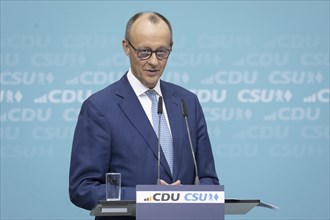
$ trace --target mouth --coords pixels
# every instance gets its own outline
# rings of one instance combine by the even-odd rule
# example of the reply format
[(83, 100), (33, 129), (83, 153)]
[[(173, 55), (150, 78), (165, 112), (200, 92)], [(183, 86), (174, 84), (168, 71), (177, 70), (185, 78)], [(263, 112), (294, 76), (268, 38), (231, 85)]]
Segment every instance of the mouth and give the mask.
[(157, 70), (147, 70), (145, 71), (149, 74), (147, 75), (154, 76), (156, 75), (160, 72)]

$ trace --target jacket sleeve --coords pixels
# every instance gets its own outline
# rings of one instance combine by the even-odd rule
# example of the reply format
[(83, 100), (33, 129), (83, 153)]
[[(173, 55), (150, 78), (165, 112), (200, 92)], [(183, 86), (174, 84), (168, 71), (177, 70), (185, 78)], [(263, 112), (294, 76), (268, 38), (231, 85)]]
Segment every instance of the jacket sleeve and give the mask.
[(218, 185), (219, 181), (216, 172), (214, 158), (210, 141), (208, 133), (207, 126), (202, 108), (196, 96), (195, 101), (195, 109), (196, 115), (195, 120), (196, 120), (195, 124), (197, 125), (196, 130), (196, 141), (195, 139), (196, 147), (196, 158), (198, 166), (199, 176), (200, 180), (200, 184), (209, 184), (214, 185), (212, 184)]
[[(99, 111), (94, 103), (93, 104), (88, 98), (83, 104), (80, 112), (74, 134), (71, 156), (71, 160), (69, 178), (69, 190), (70, 200), (79, 207), (90, 210), (93, 209), (99, 200), (105, 200), (106, 195), (105, 188), (105, 173), (109, 172), (110, 161), (111, 157), (111, 132), (105, 121), (104, 115)], [(135, 187), (122, 187), (122, 199), (128, 200), (131, 199), (135, 199)]]

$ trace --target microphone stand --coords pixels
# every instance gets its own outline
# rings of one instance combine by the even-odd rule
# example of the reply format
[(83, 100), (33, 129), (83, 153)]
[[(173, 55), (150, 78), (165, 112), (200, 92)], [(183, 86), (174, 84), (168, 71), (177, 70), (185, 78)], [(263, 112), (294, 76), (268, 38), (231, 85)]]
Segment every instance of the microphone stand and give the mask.
[(157, 158), (158, 156), (157, 163), (158, 161), (157, 168), (158, 169), (157, 172), (158, 176), (157, 177), (157, 185), (161, 185), (160, 180), (160, 151), (161, 153), (160, 144), (160, 133), (161, 121), (162, 111), (163, 113), (162, 108), (162, 97), (159, 97), (158, 104), (158, 110), (157, 112), (159, 117), (158, 124), (158, 153)]
[(190, 147), (192, 154), (194, 164), (195, 168), (195, 178), (194, 183), (195, 185), (199, 185), (200, 184), (199, 177), (198, 173), (197, 164), (194, 151), (193, 152), (193, 147), (191, 138), (189, 126), (188, 121), (188, 115), (186, 105), (184, 100), (182, 98), (181, 102), (182, 106), (183, 116), (185, 120), (186, 127), (188, 135), (188, 136)]

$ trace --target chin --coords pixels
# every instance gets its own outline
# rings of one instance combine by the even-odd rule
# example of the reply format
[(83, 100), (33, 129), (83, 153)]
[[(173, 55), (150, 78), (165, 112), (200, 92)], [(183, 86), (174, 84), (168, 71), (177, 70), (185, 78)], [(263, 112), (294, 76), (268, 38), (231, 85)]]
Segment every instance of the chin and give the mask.
[(148, 83), (144, 84), (150, 89), (153, 89), (156, 85), (156, 81), (155, 83)]

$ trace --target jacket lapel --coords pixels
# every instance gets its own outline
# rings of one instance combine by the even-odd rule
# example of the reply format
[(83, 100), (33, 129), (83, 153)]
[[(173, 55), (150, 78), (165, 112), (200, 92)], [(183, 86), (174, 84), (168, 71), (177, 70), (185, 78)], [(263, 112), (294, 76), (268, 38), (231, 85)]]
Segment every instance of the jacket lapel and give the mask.
[(121, 109), (126, 116), (135, 128), (140, 134), (156, 156), (157, 156), (157, 137), (144, 111), (142, 106), (127, 79), (126, 73), (120, 80), (118, 86), (117, 95), (123, 98), (118, 102)]

